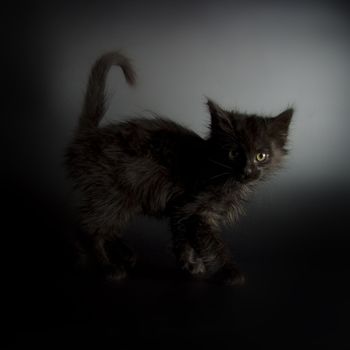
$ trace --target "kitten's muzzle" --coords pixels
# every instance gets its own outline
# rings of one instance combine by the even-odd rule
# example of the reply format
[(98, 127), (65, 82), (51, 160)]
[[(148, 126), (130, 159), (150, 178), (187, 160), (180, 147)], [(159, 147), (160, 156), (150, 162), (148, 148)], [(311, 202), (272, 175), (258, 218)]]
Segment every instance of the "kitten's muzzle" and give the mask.
[(240, 182), (245, 183), (256, 180), (258, 179), (260, 175), (260, 171), (257, 169), (250, 167), (246, 167), (244, 170), (244, 171), (240, 178)]

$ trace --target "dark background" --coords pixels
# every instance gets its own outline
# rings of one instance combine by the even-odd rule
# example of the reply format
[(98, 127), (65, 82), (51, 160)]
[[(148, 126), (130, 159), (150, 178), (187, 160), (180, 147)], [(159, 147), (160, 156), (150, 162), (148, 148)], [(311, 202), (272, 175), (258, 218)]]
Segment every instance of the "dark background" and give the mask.
[[(349, 6), (339, 1), (298, 2), (204, 1), (115, 1), (94, 3), (86, 2), (34, 2), (3, 5), (3, 101), (3, 222), (2, 235), (3, 281), (2, 316), (5, 326), (4, 345), (9, 348), (53, 348), (93, 346), (125, 349), (152, 344), (154, 348), (230, 346), (240, 348), (308, 348), (313, 345), (318, 348), (345, 349), (350, 347), (349, 334), (349, 198), (349, 94), (350, 44)], [(139, 264), (131, 278), (115, 288), (99, 284), (76, 273), (72, 242), (77, 231), (76, 214), (71, 187), (62, 167), (62, 155), (77, 120), (90, 67), (97, 56), (106, 51), (120, 48), (132, 57), (138, 73), (139, 83), (135, 90), (127, 88), (118, 70), (114, 70), (109, 78), (110, 107), (105, 120), (118, 120), (150, 110), (164, 114), (205, 135), (208, 116), (204, 104), (204, 96), (209, 96), (225, 107), (274, 115), (290, 104), (296, 108), (291, 134), (291, 154), (283, 171), (258, 190), (247, 207), (247, 214), (235, 228), (225, 228), (224, 235), (247, 277), (246, 287), (239, 289), (215, 286), (184, 278), (177, 270), (169, 248), (170, 236), (166, 223), (142, 218), (130, 225), (127, 236), (139, 253)]]

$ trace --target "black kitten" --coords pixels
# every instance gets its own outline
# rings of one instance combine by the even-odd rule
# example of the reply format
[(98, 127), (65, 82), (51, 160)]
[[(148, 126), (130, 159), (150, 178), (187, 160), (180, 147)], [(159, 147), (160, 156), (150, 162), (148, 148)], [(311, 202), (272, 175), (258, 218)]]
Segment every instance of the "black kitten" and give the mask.
[(229, 253), (219, 236), (220, 223), (234, 222), (241, 212), (241, 204), (255, 183), (264, 178), (279, 165), (286, 152), (285, 146), (293, 109), (288, 109), (273, 119), (224, 110), (212, 101), (207, 102), (211, 116), (210, 134), (206, 139), (170, 120), (158, 117), (132, 119), (125, 122), (98, 127), (105, 112), (105, 84), (108, 71), (114, 65), (120, 66), (128, 83), (132, 85), (135, 81), (135, 74), (129, 60), (118, 52), (104, 54), (94, 65), (90, 75), (83, 108), (75, 136), (66, 153), (66, 164), (69, 172), (82, 196), (81, 217), (83, 229), (91, 240), (95, 258), (106, 277), (117, 280), (125, 277), (128, 269), (134, 262), (133, 254), (121, 238), (123, 229), (131, 218), (139, 214), (170, 218), (174, 253), (181, 267), (193, 275), (220, 280), (228, 284), (242, 284), (244, 279), (232, 261)]

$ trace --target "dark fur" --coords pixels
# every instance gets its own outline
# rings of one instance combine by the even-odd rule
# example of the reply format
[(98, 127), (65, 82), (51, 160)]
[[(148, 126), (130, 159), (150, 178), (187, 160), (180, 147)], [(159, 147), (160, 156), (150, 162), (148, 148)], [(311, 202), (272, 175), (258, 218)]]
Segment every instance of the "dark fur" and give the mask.
[[(276, 168), (286, 153), (285, 145), (293, 110), (289, 109), (274, 118), (269, 118), (226, 111), (210, 100), (207, 102), (211, 116), (210, 134), (206, 139), (170, 120), (158, 117), (131, 119), (125, 122), (98, 127), (105, 111), (105, 84), (108, 71), (114, 65), (120, 66), (129, 84), (134, 84), (135, 75), (129, 60), (115, 51), (102, 56), (94, 65), (91, 72), (83, 109), (75, 136), (66, 153), (66, 163), (69, 173), (82, 197), (81, 208), (81, 220), (84, 232), (92, 239), (95, 260), (108, 278), (117, 279), (123, 278), (134, 261), (132, 252), (121, 239), (124, 227), (135, 215), (142, 214), (169, 218), (173, 237), (173, 250), (181, 267), (194, 275), (210, 277), (231, 284), (241, 284), (243, 279), (219, 235), (220, 224), (224, 222), (235, 222), (242, 210), (241, 204), (256, 182)], [(270, 154), (269, 159), (265, 164), (257, 164), (254, 157), (260, 151)]]

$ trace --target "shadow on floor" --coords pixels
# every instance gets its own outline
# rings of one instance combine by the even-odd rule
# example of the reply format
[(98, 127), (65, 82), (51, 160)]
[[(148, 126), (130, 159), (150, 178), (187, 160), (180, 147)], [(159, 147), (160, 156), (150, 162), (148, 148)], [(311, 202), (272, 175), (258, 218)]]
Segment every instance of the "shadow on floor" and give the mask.
[[(245, 218), (233, 237), (226, 231), (225, 236), (236, 253), (236, 257), (247, 276), (247, 285), (239, 289), (217, 286), (186, 278), (176, 269), (174, 260), (169, 251), (170, 236), (165, 223), (140, 220), (129, 228), (128, 237), (139, 252), (139, 262), (133, 274), (124, 282), (113, 286), (100, 283), (75, 271), (73, 250), (71, 244), (76, 227), (68, 214), (63, 212), (61, 203), (53, 203), (44, 196), (28, 194), (21, 202), (21, 218), (8, 217), (12, 222), (8, 245), (4, 245), (7, 270), (4, 278), (6, 331), (5, 345), (9, 348), (63, 348), (69, 344), (80, 348), (112, 345), (117, 349), (126, 349), (149, 345), (163, 349), (195, 347), (205, 348), (230, 346), (289, 349), (302, 348), (314, 345), (320, 348), (345, 349), (350, 345), (348, 337), (350, 304), (348, 243), (346, 206), (341, 200), (333, 201), (332, 212), (315, 204), (302, 204), (293, 219), (280, 212), (273, 223), (260, 219), (251, 223)], [(249, 234), (253, 229), (260, 234)]]

